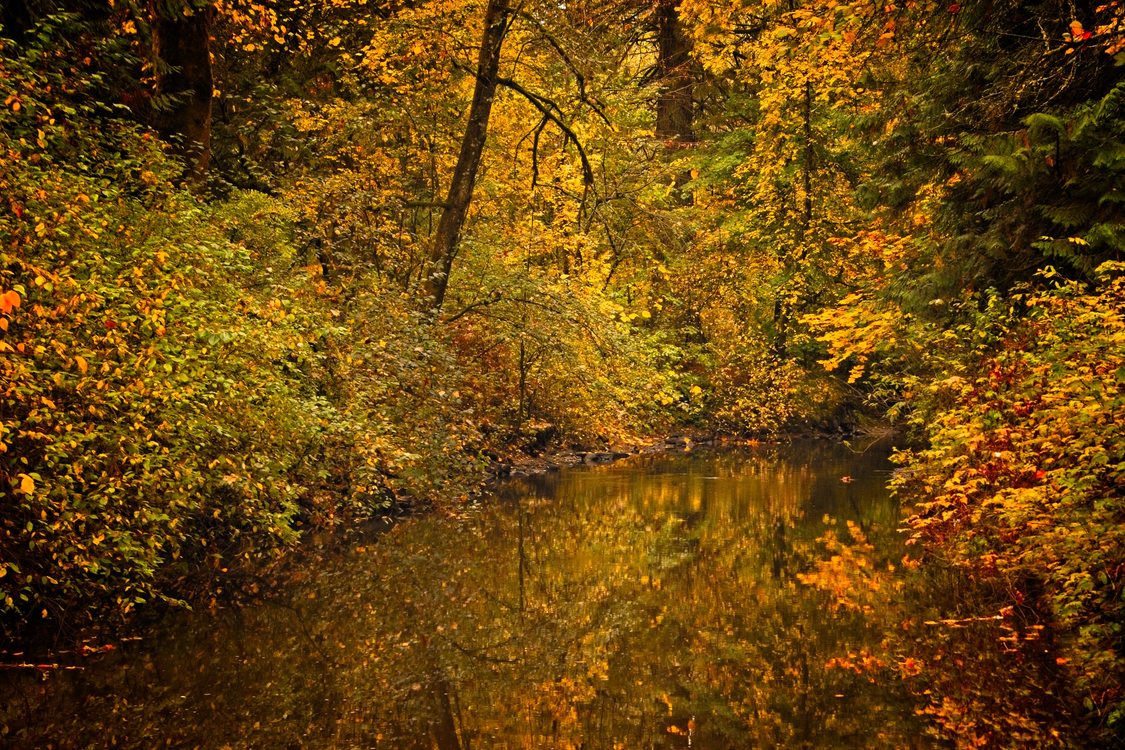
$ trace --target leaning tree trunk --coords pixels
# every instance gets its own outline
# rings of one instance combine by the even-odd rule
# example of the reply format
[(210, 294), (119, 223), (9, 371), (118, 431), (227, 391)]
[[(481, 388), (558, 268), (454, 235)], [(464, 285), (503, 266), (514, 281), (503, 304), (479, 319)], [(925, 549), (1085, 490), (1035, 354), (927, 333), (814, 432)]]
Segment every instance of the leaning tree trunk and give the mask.
[(430, 255), (429, 273), (422, 286), (434, 311), (440, 310), (443, 303), (460, 236), (472, 197), (476, 176), (485, 142), (492, 105), (496, 92), (502, 45), (508, 28), (508, 17), (511, 11), (509, 0), (489, 0), (485, 16), (485, 26), (478, 60), (474, 93), (458, 159)]
[(188, 0), (152, 0), (153, 34), (153, 50), (156, 61), (157, 80), (156, 89), (162, 104), (156, 115), (158, 129), (164, 138), (174, 143), (186, 164), (185, 181), (193, 184), (201, 182), (207, 173), (210, 159), (213, 81), (210, 53), (210, 35), (214, 5)]

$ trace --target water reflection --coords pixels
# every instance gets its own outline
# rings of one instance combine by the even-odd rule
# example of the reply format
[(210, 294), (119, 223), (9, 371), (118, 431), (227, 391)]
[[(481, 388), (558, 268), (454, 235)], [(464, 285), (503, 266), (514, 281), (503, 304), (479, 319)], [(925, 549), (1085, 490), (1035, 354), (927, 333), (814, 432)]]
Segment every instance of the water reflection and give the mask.
[(189, 617), (80, 671), (9, 684), (3, 694), (7, 739), (18, 747), (357, 747), (460, 750), (476, 748), (652, 748), (909, 747), (916, 732), (908, 700), (864, 674), (826, 666), (838, 655), (877, 648), (881, 636), (857, 615), (829, 614), (827, 595), (799, 583), (795, 576), (810, 569), (827, 516), (852, 519), (866, 529), (895, 528), (898, 514), (883, 489), (887, 464), (875, 454), (857, 455), (837, 446), (813, 445), (716, 454), (663, 456), (510, 483), (496, 500), (456, 518), (423, 517), (401, 525), (375, 544), (358, 547), (296, 575), (283, 598), (253, 608)]

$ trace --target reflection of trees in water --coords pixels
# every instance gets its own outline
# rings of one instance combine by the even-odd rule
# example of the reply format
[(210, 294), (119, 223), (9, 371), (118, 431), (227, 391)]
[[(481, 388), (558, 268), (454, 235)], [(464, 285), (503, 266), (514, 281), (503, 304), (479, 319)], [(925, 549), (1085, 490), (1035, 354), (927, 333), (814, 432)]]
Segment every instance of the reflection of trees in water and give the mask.
[[(779, 462), (777, 456), (668, 457), (654, 462), (647, 476), (620, 467), (527, 481), (516, 498), (456, 519), (423, 518), (401, 525), (379, 543), (309, 572), (309, 580), (293, 584), (287, 606), (250, 609), (219, 636), (196, 635), (159, 648), (154, 669), (130, 668), (136, 687), (129, 707), (118, 684), (104, 688), (119, 701), (94, 700), (118, 737), (144, 737), (134, 727), (164, 721), (182, 725), (181, 744), (261, 746), (431, 748), (461, 750), (492, 748), (685, 748), (712, 748), (892, 745), (908, 736), (891, 694), (855, 672), (825, 667), (835, 655), (872, 648), (879, 638), (858, 616), (828, 614), (825, 595), (797, 583), (795, 575), (811, 568), (822, 512), (849, 513), (837, 476), (863, 473), (815, 451), (798, 460)], [(878, 483), (853, 485), (863, 512), (885, 512), (872, 498)], [(166, 718), (140, 717), (140, 705)], [(147, 737), (173, 735), (168, 727)]]
[[(798, 460), (678, 457), (654, 462), (652, 474), (637, 477), (622, 466), (527, 481), (513, 497), (458, 519), (421, 518), (402, 525), (378, 543), (293, 575), (285, 601), (195, 618), (200, 627), (158, 632), (103, 659), (106, 667), (22, 682), (3, 693), (3, 721), (24, 735), (4, 739), (15, 747), (98, 747), (150, 747), (158, 741), (185, 747), (380, 747), (410, 750), (677, 748), (746, 748), (918, 746), (919, 725), (902, 707), (902, 677), (935, 722), (1049, 746), (1041, 731), (1080, 711), (1057, 697), (1067, 694), (1054, 649), (1033, 623), (974, 618), (982, 594), (954, 573), (914, 589), (885, 589), (886, 560), (900, 557), (896, 543), (855, 544), (862, 537), (892, 536), (897, 517), (878, 476), (830, 453), (813, 451)], [(837, 523), (838, 547), (820, 544), (825, 513), (856, 521), (854, 533)], [(800, 583), (821, 575), (821, 588)]]
[[(906, 736), (885, 692), (853, 673), (824, 667), (842, 649), (860, 650), (873, 636), (860, 621), (828, 621), (821, 596), (795, 583), (793, 572), (807, 566), (818, 524), (801, 520), (801, 489), (814, 486), (812, 470), (802, 466), (748, 488), (710, 466), (686, 478), (669, 471), (629, 485), (623, 498), (620, 483), (598, 484), (582, 474), (550, 503), (523, 500), (512, 512), (484, 513), (456, 537), (427, 538), (420, 524), (418, 538), (386, 546), (391, 555), (403, 547), (426, 549), (431, 561), (380, 559), (376, 565), (400, 582), (421, 565), (427, 569), (424, 605), (413, 607), (411, 621), (395, 625), (417, 633), (436, 633), (443, 622), (458, 621), (457, 635), (430, 636), (427, 646), (447, 668), (459, 706), (456, 729), (463, 744), (484, 747), (686, 747), (689, 732), (697, 746), (713, 748), (815, 744), (869, 745), (873, 718), (883, 717), (889, 738)], [(449, 542), (475, 556), (471, 568), (448, 564), (457, 557)], [(396, 668), (408, 670), (421, 656), (403, 658)], [(775, 481), (787, 491), (767, 499)]]

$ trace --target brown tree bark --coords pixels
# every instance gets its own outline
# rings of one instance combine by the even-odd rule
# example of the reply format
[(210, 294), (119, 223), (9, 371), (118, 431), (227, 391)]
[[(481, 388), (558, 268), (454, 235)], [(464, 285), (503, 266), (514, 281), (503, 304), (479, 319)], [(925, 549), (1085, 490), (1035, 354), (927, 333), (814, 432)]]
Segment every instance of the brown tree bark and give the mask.
[(213, 78), (210, 54), (210, 36), (214, 7), (210, 4), (194, 3), (189, 0), (152, 0), (153, 46), (157, 75), (156, 94), (167, 106), (156, 113), (157, 128), (164, 138), (174, 143), (186, 164), (185, 181), (194, 184), (201, 182), (206, 175), (210, 160)]
[[(694, 124), (695, 106), (694, 98), (695, 70), (691, 60), (692, 40), (686, 35), (679, 17), (679, 0), (658, 0), (655, 10), (657, 49), (657, 73), (660, 85), (656, 106), (655, 136), (663, 141), (668, 151), (685, 147), (695, 142)], [(670, 198), (677, 205), (689, 205), (692, 201), (691, 193), (682, 189), (692, 178), (687, 170), (673, 174), (673, 188)]]
[(430, 718), (430, 731), (438, 750), (463, 750), (461, 745), (454, 718), (451, 700), (452, 686), (444, 673), (436, 673), (434, 681), (430, 686), (430, 695), (435, 713)]
[(477, 173), (486, 139), (490, 115), (498, 84), (498, 76), (502, 46), (509, 26), (509, 17), (512, 11), (509, 0), (489, 0), (485, 16), (485, 26), (478, 58), (475, 88), (458, 159), (430, 255), (430, 269), (422, 287), (434, 311), (440, 310), (444, 301), (450, 273), (456, 256), (460, 237), (471, 201)]
[(659, 0), (655, 13), (658, 49), (657, 72), (660, 82), (660, 91), (656, 106), (656, 137), (683, 144), (694, 142), (694, 105), (693, 92), (695, 80), (691, 62), (692, 42), (685, 34), (679, 18), (679, 0)]

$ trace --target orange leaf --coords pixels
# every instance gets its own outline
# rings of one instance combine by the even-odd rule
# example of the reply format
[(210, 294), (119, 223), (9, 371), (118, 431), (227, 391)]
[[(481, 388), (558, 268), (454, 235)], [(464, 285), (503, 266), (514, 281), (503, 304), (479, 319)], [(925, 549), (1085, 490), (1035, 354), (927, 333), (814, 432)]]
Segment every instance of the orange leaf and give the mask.
[(14, 290), (10, 290), (0, 296), (0, 312), (9, 313), (12, 309), (20, 307), (21, 302), (21, 298), (18, 292)]

